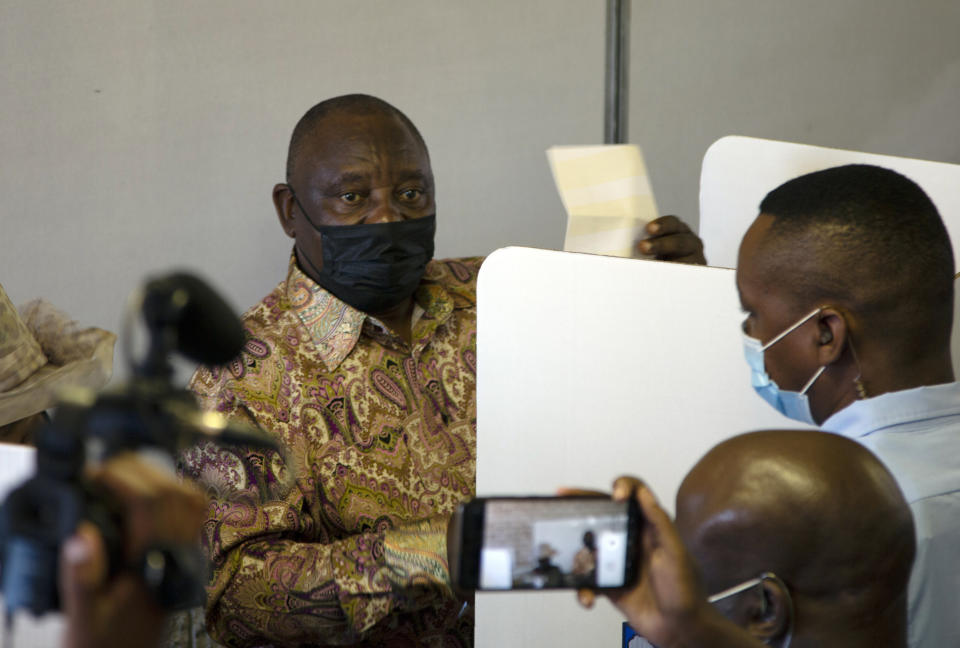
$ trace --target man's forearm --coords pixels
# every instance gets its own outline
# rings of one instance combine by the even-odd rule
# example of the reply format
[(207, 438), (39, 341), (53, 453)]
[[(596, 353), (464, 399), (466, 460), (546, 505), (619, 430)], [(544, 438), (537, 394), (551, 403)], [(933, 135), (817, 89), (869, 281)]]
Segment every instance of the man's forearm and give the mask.
[(332, 644), (361, 640), (366, 632), (393, 613), (418, 609), (451, 595), (445, 556), (445, 522), (437, 519), (412, 522), (380, 533), (369, 533), (350, 536), (329, 544), (297, 542), (273, 538), (251, 539), (229, 552), (222, 567), (217, 570), (208, 602), (212, 632), (221, 642), (245, 634), (243, 643), (250, 643), (251, 635), (269, 642), (322, 644), (327, 636)]

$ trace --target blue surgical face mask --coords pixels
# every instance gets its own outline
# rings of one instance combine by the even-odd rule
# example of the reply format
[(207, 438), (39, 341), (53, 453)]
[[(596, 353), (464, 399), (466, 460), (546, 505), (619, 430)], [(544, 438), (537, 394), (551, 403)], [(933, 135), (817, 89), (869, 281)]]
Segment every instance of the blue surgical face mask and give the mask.
[(816, 425), (811, 412), (807, 392), (827, 367), (821, 366), (799, 392), (783, 390), (771, 379), (765, 368), (764, 351), (781, 340), (800, 326), (819, 313), (821, 309), (817, 308), (776, 336), (766, 344), (744, 333), (743, 338), (745, 356), (751, 371), (751, 383), (757, 394), (778, 411), (791, 419), (812, 425)]

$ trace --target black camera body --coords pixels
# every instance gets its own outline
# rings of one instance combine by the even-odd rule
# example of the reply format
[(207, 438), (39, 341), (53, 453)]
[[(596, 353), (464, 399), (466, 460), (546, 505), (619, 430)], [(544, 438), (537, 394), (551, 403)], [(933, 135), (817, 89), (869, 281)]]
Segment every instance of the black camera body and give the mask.
[(58, 580), (60, 547), (83, 520), (94, 523), (103, 537), (110, 560), (109, 571), (132, 570), (139, 573), (164, 609), (182, 609), (201, 603), (207, 563), (197, 546), (150, 546), (141, 556), (124, 557), (124, 517), (115, 499), (84, 476), (88, 466), (99, 464), (119, 452), (150, 449), (168, 457), (171, 467), (178, 451), (199, 438), (273, 446), (268, 440), (237, 431), (219, 438), (195, 422), (199, 413), (191, 393), (172, 387), (169, 354), (175, 351), (203, 364), (222, 364), (238, 356), (244, 342), (244, 332), (238, 319), (218, 295), (197, 277), (182, 272), (146, 283), (139, 305), (150, 336), (146, 360), (132, 367), (134, 377), (122, 391), (98, 395), (78, 392), (60, 403), (51, 421), (36, 432), (37, 466), (36, 475), (11, 492), (0, 510), (0, 584), (9, 618), (14, 610), (23, 609), (38, 615), (59, 609)]
[[(123, 569), (131, 569), (141, 575), (160, 605), (171, 610), (188, 608), (202, 602), (206, 563), (198, 548), (190, 546), (154, 546), (130, 562), (123, 562), (124, 519), (120, 507), (107, 492), (84, 477), (86, 465), (99, 463), (120, 452), (160, 446), (147, 437), (164, 432), (164, 438), (175, 439), (178, 422), (155, 407), (155, 397), (125, 393), (102, 395), (91, 405), (61, 404), (52, 421), (37, 431), (37, 472), (34, 476), (9, 494), (0, 514), (0, 539), (2, 543), (2, 589), (8, 610), (25, 609), (36, 615), (59, 609), (58, 578), (60, 547), (82, 520), (92, 522), (103, 537), (110, 560), (109, 571), (111, 576)], [(174, 452), (171, 448), (160, 448), (169, 453)]]

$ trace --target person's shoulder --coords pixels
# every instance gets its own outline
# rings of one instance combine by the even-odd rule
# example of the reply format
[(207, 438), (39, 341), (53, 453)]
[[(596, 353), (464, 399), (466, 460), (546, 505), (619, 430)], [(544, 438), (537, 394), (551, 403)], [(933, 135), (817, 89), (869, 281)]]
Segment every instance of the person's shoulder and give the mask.
[(481, 265), (485, 257), (464, 257), (460, 258), (434, 259), (428, 265), (423, 280), (437, 283), (458, 283), (462, 284), (475, 283)]
[(428, 264), (422, 281), (423, 283), (442, 286), (446, 292), (454, 297), (458, 307), (471, 306), (476, 304), (476, 288), (478, 272), (485, 257), (464, 257), (433, 260)]
[(240, 319), (248, 334), (255, 337), (265, 331), (273, 331), (276, 327), (278, 322), (290, 309), (286, 294), (287, 281), (282, 281), (266, 296), (241, 315)]
[(198, 397), (205, 409), (216, 409), (222, 411), (231, 407), (232, 395), (237, 384), (261, 361), (271, 354), (274, 339), (280, 336), (283, 327), (282, 320), (289, 312), (285, 296), (285, 282), (280, 282), (266, 297), (243, 313), (240, 318), (245, 334), (245, 343), (239, 355), (234, 360), (222, 365), (211, 366), (199, 365), (186, 387)]

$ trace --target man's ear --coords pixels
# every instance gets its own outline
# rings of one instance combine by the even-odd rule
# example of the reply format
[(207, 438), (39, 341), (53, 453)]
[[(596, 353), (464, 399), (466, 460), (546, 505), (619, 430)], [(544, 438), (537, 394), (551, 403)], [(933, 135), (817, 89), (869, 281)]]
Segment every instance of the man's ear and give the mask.
[(839, 359), (844, 350), (849, 331), (846, 320), (842, 313), (834, 308), (829, 307), (823, 309), (817, 317), (818, 333), (818, 365), (823, 366), (830, 365)]
[(294, 219), (293, 211), (295, 203), (290, 186), (284, 183), (279, 183), (274, 186), (272, 193), (272, 197), (276, 212), (281, 226), (288, 237), (295, 238)]
[(770, 578), (762, 582), (759, 596), (755, 597), (750, 609), (750, 618), (747, 624), (746, 628), (751, 635), (766, 643), (774, 642), (776, 646), (785, 639), (791, 630), (793, 615), (793, 606), (790, 594), (785, 585), (778, 579)]

